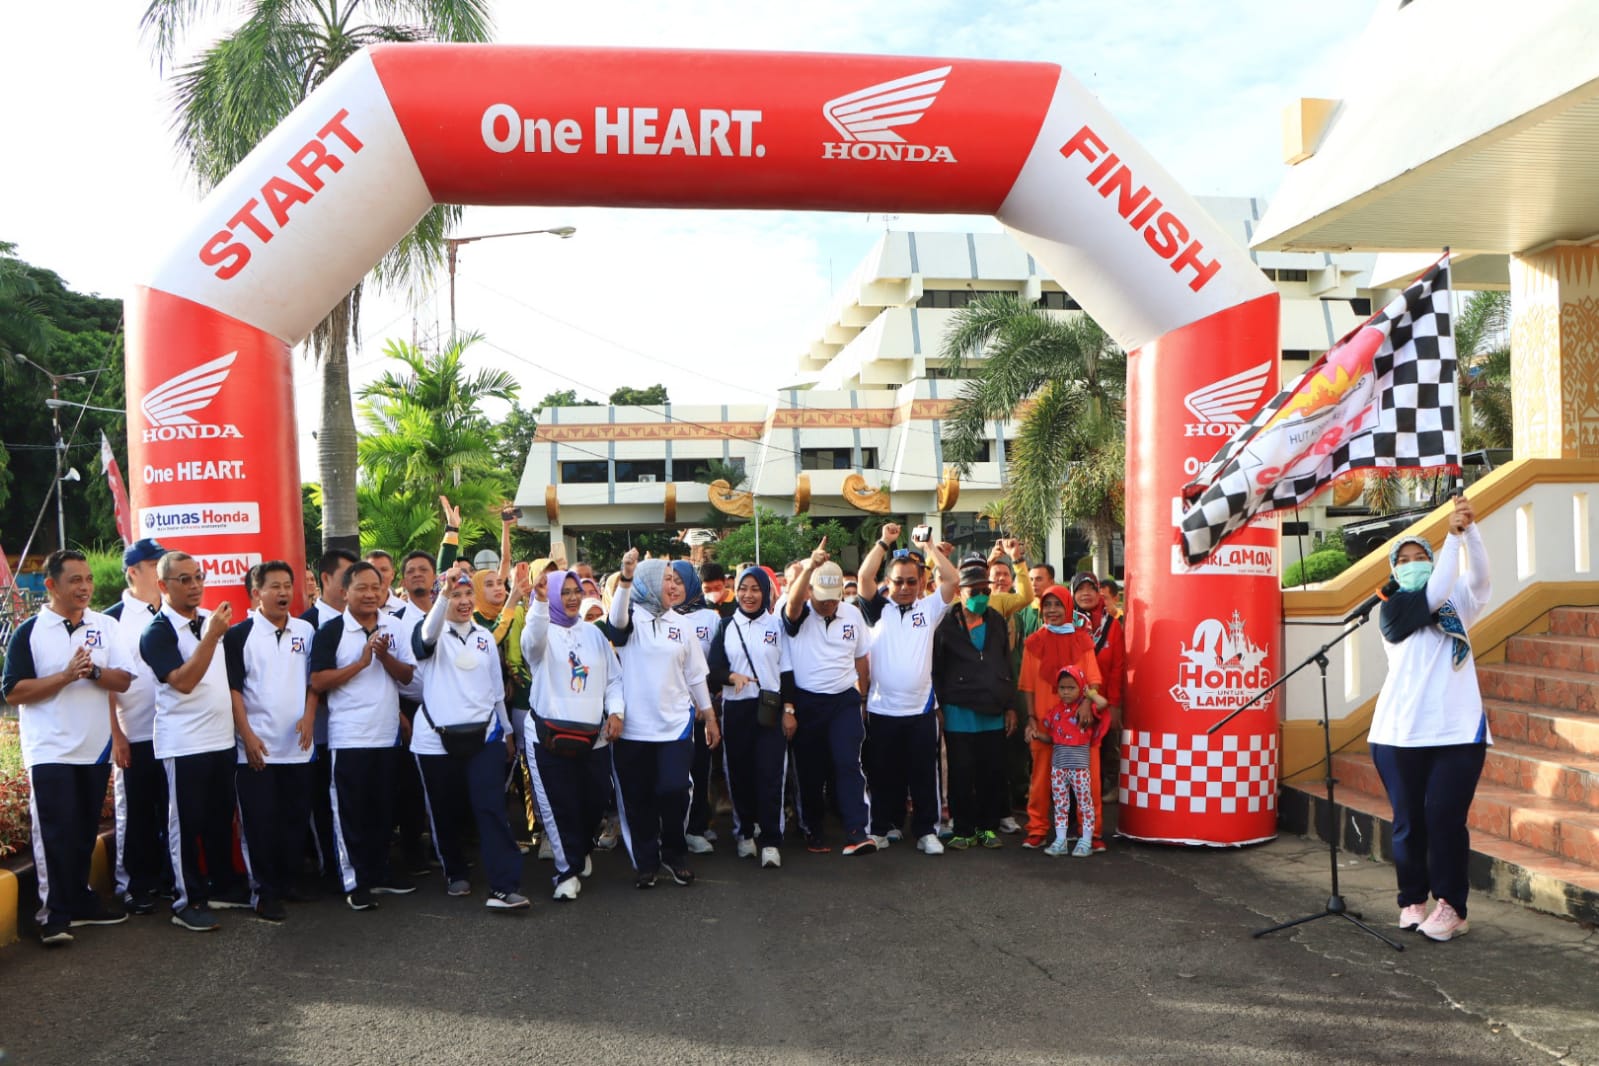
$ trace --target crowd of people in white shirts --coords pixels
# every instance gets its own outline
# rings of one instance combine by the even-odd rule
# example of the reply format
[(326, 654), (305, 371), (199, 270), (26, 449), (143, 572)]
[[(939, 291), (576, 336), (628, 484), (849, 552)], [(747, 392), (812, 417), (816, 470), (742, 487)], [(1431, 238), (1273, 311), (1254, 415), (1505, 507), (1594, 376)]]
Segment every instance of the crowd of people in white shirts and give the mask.
[[(459, 514), (445, 504), (447, 531), (440, 558), (412, 551), (397, 568), (388, 553), (327, 552), (315, 568), (319, 596), (299, 618), (291, 613), (300, 576), (285, 562), (260, 563), (248, 575), (249, 614), (201, 607), (206, 574), (196, 558), (142, 539), (124, 553), (128, 589), (108, 613), (89, 609), (94, 580), (81, 553), (60, 550), (47, 560), (48, 603), (11, 638), (0, 693), (18, 709), (24, 763), (30, 776), (41, 939), (69, 944), (73, 927), (114, 924), (165, 907), (184, 930), (218, 929), (217, 909), (248, 908), (265, 921), (284, 921), (290, 904), (314, 898), (306, 863), (357, 912), (437, 869), (448, 896), (481, 895), (493, 912), (523, 912), (525, 852), (551, 860), (554, 899), (576, 900), (598, 849), (625, 846), (637, 888), (694, 882), (689, 856), (715, 850), (712, 767), (724, 778), (734, 854), (779, 869), (792, 811), (806, 850), (861, 856), (905, 840), (926, 855), (1000, 845), (1000, 833), (1026, 831), (1024, 846), (1084, 856), (1102, 848), (1100, 750), (1119, 715), (1121, 636), (1111, 587), (1087, 573), (1061, 588), (1047, 565), (1029, 567), (1016, 540), (956, 563), (927, 537), (901, 548), (901, 527), (889, 522), (849, 579), (823, 544), (780, 574), (748, 564), (729, 577), (717, 564), (626, 556), (606, 581), (556, 559), (509, 565), (509, 523), (500, 570), (475, 570), (456, 557)], [(88, 876), (109, 778), (116, 808), (114, 905), (93, 892)], [(828, 837), (829, 816), (841, 823), (842, 841)], [(1011, 813), (1025, 795), (1025, 827)], [(1081, 837), (1069, 848), (1074, 808)]]

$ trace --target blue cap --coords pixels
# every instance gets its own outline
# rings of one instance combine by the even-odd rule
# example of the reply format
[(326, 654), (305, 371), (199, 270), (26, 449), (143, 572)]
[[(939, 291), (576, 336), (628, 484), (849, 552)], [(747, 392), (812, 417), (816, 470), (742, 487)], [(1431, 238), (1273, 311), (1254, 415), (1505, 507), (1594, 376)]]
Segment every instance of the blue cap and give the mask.
[(168, 550), (153, 538), (144, 538), (136, 541), (126, 549), (123, 555), (123, 562), (125, 569), (137, 565), (145, 561), (162, 557)]

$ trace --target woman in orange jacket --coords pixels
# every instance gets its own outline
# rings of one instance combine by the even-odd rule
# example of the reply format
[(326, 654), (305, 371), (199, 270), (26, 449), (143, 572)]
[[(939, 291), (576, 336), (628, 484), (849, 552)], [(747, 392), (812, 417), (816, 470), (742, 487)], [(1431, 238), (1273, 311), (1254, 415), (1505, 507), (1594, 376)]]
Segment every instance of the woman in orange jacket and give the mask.
[(1029, 715), (1025, 732), (1033, 760), (1028, 798), (1028, 825), (1024, 848), (1041, 848), (1047, 843), (1052, 822), (1050, 816), (1050, 767), (1053, 745), (1041, 722), (1044, 714), (1056, 701), (1056, 683), (1061, 670), (1072, 665), (1081, 670), (1090, 690), (1097, 691), (1103, 683), (1091, 635), (1073, 619), (1071, 593), (1056, 584), (1045, 591), (1040, 601), (1040, 628), (1025, 640), (1019, 687)]

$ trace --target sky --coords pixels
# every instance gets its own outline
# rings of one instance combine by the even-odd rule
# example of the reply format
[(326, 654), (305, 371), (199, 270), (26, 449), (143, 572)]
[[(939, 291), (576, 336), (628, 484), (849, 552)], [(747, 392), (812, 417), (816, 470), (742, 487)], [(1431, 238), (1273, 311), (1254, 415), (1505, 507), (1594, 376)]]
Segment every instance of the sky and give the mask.
[[(1311, 6), (1271, 0), (1131, 0), (1118, 4), (1072, 0), (813, 0), (800, 4), (762, 0), (626, 0), (570, 5), (503, 0), (493, 6), (497, 40), (504, 43), (842, 52), (1050, 61), (1069, 69), (1193, 195), (1270, 196), (1286, 171), (1280, 160), (1279, 110), (1295, 97), (1336, 95), (1340, 58), (1383, 0), (1328, 0)], [(885, 229), (998, 229), (991, 218), (782, 213), (526, 208), (467, 208), (458, 236), (575, 225), (572, 239), (528, 235), (463, 246), (455, 279), (458, 326), (486, 334), (467, 361), (509, 370), (520, 380), (524, 404), (565, 388), (599, 401), (618, 385), (666, 384), (674, 403), (770, 403), (824, 323), (830, 300)], [(22, 259), (56, 271), (78, 291), (125, 296), (199, 200), (199, 191), (173, 144), (169, 90), (137, 25), (145, 0), (85, 0), (74, 2), (0, 5), (0, 80), (8, 105), (0, 115), (0, 140), (9, 150), (0, 174), (0, 240), (15, 242)], [(444, 277), (419, 306), (367, 289), (351, 374), (357, 386), (382, 372), (386, 340), (435, 337), (449, 328)], [(315, 479), (314, 430), (320, 388), (309, 359), (295, 360), (302, 478)], [(179, 49), (180, 63), (234, 24), (243, 2), (200, 4), (215, 12)]]

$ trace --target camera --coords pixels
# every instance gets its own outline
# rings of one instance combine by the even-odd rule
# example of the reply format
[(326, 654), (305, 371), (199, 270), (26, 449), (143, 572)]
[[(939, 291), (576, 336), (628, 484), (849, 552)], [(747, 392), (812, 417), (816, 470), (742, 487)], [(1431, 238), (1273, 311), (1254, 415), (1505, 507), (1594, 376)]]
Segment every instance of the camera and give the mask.
[(932, 531), (930, 525), (925, 524), (914, 527), (911, 536), (912, 543), (926, 544), (930, 541)]

